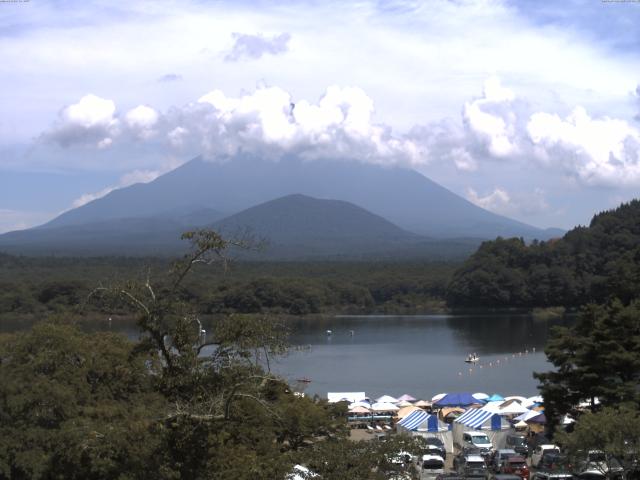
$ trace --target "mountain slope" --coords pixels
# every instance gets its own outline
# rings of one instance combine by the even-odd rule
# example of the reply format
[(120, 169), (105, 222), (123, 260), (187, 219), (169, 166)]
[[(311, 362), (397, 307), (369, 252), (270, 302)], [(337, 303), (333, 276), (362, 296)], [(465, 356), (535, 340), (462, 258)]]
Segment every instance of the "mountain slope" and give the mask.
[(155, 216), (172, 210), (198, 207), (233, 213), (282, 196), (299, 193), (317, 198), (342, 200), (353, 203), (387, 219), (402, 228), (416, 233), (440, 238), (457, 237), (494, 238), (498, 236), (522, 236), (526, 238), (549, 238), (547, 232), (487, 211), (458, 196), (413, 170), (347, 161), (306, 161), (290, 158), (275, 162), (246, 158), (238, 158), (225, 163), (213, 163), (197, 158), (147, 184), (139, 184), (111, 192), (105, 197), (63, 214), (47, 224), (46, 228), (85, 223), (118, 218)]

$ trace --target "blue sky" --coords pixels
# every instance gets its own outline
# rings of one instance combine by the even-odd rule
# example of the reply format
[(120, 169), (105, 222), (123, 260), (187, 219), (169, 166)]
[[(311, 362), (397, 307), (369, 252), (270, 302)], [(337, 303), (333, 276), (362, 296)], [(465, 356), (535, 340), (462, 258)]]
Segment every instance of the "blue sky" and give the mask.
[(203, 152), (213, 162), (248, 149), (271, 162), (292, 151), (313, 159), (335, 157), (412, 167), (476, 204), (537, 226), (570, 227), (588, 222), (592, 214), (639, 195), (640, 173), (640, 2), (499, 0), (459, 0), (351, 2), (239, 2), (141, 1), (115, 7), (109, 2), (33, 1), (0, 5), (0, 232), (37, 225), (68, 209), (135, 182), (148, 181)]

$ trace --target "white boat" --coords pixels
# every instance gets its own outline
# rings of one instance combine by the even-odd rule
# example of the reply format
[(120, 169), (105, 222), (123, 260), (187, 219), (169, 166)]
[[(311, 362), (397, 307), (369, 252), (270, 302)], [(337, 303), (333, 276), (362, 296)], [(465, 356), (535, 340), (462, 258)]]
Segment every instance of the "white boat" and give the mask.
[(473, 355), (468, 355), (466, 359), (465, 360), (466, 363), (475, 363), (479, 361), (480, 359), (481, 358), (476, 355), (475, 354)]

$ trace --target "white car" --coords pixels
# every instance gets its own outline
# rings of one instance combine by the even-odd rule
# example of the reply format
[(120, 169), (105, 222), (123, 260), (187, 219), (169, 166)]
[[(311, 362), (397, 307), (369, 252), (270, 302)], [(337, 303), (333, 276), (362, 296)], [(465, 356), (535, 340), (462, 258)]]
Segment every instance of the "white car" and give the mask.
[(444, 473), (445, 463), (444, 459), (441, 456), (435, 455), (426, 454), (421, 457), (420, 462), (420, 468), (421, 478), (435, 478), (436, 476)]
[(536, 447), (532, 453), (531, 458), (531, 466), (537, 468), (544, 454), (550, 452), (560, 453), (560, 450), (558, 446), (551, 444), (543, 444)]

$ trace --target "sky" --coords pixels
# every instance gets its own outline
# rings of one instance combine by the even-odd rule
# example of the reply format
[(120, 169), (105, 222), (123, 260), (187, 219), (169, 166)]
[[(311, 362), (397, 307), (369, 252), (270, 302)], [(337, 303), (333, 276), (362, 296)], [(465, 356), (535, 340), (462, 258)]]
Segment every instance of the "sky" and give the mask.
[(0, 232), (31, 227), (119, 188), (154, 179), (200, 154), (211, 161), (233, 161), (234, 154), (250, 152), (270, 163), (292, 153), (310, 161), (341, 159), (411, 167), (479, 206), (536, 226), (569, 228), (588, 223), (594, 214), (640, 195), (640, 28), (640, 0), (547, 0), (305, 1), (148, 1), (124, 2), (56, 0), (0, 1)]

